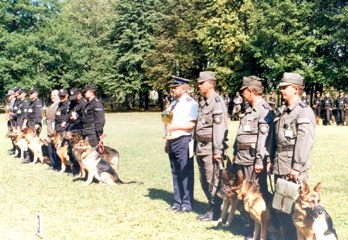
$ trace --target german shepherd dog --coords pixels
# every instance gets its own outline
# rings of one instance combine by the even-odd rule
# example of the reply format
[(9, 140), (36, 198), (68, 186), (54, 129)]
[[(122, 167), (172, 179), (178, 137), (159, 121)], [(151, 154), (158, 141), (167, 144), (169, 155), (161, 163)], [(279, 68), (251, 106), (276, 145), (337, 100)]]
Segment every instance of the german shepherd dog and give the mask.
[(238, 208), (240, 212), (244, 211), (238, 199), (238, 194), (243, 184), (244, 176), (241, 169), (239, 169), (236, 167), (232, 167), (230, 160), (228, 158), (226, 168), (223, 170), (221, 175), (222, 179), (222, 185), (221, 190), (216, 194), (223, 199), (223, 206), (221, 215), (217, 222), (218, 225), (221, 225), (225, 219), (230, 207), (230, 211), (228, 217), (224, 225), (228, 227), (231, 223), (233, 219), (234, 214), (237, 208)]
[(61, 173), (65, 172), (67, 165), (69, 165), (72, 169), (73, 167), (73, 165), (71, 161), (70, 162), (70, 157), (68, 153), (69, 143), (68, 141), (63, 141), (64, 139), (63, 135), (58, 134), (60, 133), (54, 132), (52, 139), (55, 149), (56, 147), (56, 152), (59, 157), (61, 161), (61, 170), (58, 172)]
[(20, 160), (24, 161), (24, 151), (27, 151), (28, 149), (28, 144), (19, 126), (16, 126), (12, 128), (7, 132), (6, 137), (10, 138), (13, 142), (16, 148), (15, 156), (20, 156)]
[(103, 158), (97, 151), (89, 145), (88, 137), (86, 137), (85, 140), (81, 139), (78, 143), (73, 146), (72, 150), (73, 154), (77, 161), (82, 162), (84, 169), (86, 169), (88, 173), (87, 180), (82, 184), (86, 186), (92, 183), (94, 177), (96, 179), (102, 184), (112, 185), (121, 184), (129, 184), (133, 183), (137, 184), (141, 184), (144, 182), (137, 181), (123, 182), (119, 177), (116, 171), (111, 166), (108, 161)]
[(24, 137), (28, 144), (29, 151), (30, 150), (33, 154), (33, 160), (32, 164), (35, 164), (40, 160), (41, 163), (50, 162), (46, 155), (45, 157), (42, 150), (42, 148), (44, 145), (44, 141), (37, 136), (35, 132), (34, 132), (29, 128), (27, 128), (23, 130)]
[(269, 224), (271, 216), (270, 211), (260, 191), (260, 187), (258, 183), (254, 180), (244, 180), (241, 188), (238, 194), (238, 199), (243, 201), (244, 209), (249, 213), (251, 218), (253, 219), (255, 223), (254, 227), (253, 240), (257, 240), (260, 235), (260, 240), (267, 240), (267, 228)]
[[(119, 156), (119, 152), (116, 150), (110, 147), (106, 146), (103, 147), (103, 151), (101, 154), (102, 156), (110, 165), (116, 172), (117, 174), (118, 170)], [(78, 144), (84, 138), (78, 133), (66, 132), (64, 136), (65, 138), (69, 140), (72, 148)], [(76, 160), (80, 167), (80, 173), (79, 177), (84, 178), (85, 176), (85, 172), (84, 167), (82, 162), (77, 159)]]
[(320, 193), (321, 183), (319, 182), (312, 191), (309, 187), (308, 184), (304, 183), (302, 185), (302, 190), (300, 195), (296, 201), (294, 207), (294, 211), (292, 217), (295, 226), (297, 231), (297, 240), (319, 240), (323, 239), (328, 240), (336, 240), (338, 239), (336, 231), (333, 225), (333, 221), (321, 204), (320, 206), (321, 197)]

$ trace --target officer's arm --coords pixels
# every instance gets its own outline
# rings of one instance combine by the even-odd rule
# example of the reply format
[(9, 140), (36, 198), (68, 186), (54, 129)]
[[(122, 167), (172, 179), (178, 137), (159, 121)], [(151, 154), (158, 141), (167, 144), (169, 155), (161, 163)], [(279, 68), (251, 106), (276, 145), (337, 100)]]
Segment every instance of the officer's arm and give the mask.
[(308, 163), (310, 156), (310, 152), (312, 148), (314, 143), (315, 127), (316, 126), (314, 113), (307, 107), (302, 113), (297, 120), (297, 124), (298, 128), (294, 152), (294, 159), (292, 168), (300, 173), (305, 168)]
[(37, 125), (41, 125), (42, 117), (41, 110), (43, 106), (42, 102), (40, 100), (38, 101), (37, 102), (35, 106), (35, 124)]
[(97, 137), (100, 137), (103, 133), (103, 128), (105, 124), (105, 114), (103, 104), (102, 106), (101, 102), (98, 102), (95, 107), (94, 110), (95, 127), (96, 129)]
[(224, 111), (223, 106), (221, 101), (215, 104), (216, 108), (214, 108), (213, 113), (213, 154), (216, 155), (223, 155), (225, 146), (223, 145), (227, 144), (224, 142), (226, 141), (228, 132), (227, 121), (226, 111)]

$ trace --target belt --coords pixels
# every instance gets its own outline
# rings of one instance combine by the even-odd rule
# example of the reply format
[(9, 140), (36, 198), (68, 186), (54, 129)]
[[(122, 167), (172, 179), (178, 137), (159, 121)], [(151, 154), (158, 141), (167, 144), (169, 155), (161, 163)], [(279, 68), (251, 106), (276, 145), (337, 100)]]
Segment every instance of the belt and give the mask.
[(89, 127), (93, 127), (96, 125), (93, 123), (89, 124), (83, 124), (84, 129), (85, 128)]
[(199, 142), (205, 143), (212, 142), (212, 137), (210, 136), (196, 136), (196, 140)]
[(252, 145), (255, 149), (256, 143), (252, 143), (244, 144), (238, 143), (237, 145), (237, 149), (240, 150), (250, 150), (250, 149)]
[(294, 145), (278, 145), (277, 147), (277, 151), (279, 152), (286, 151), (293, 151), (294, 149)]

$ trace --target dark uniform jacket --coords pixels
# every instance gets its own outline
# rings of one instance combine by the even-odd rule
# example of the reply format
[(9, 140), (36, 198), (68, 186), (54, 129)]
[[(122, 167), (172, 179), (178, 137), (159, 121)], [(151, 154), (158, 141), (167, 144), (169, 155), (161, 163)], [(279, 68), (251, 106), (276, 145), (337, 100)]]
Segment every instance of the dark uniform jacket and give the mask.
[(304, 97), (301, 98), (301, 99), (306, 105), (310, 105), (310, 101), (308, 96)]
[(275, 149), (272, 139), (273, 131), (274, 112), (264, 99), (253, 108), (251, 107), (247, 108), (244, 115), (241, 119), (236, 138), (234, 143), (233, 150), (234, 150), (233, 155), (236, 156), (236, 164), (243, 165), (251, 165), (255, 164), (262, 165), (267, 162), (271, 162), (270, 156), (274, 153)]
[(38, 98), (33, 101), (30, 102), (27, 115), (28, 121), (28, 126), (31, 127), (35, 126), (37, 124), (41, 126), (42, 117), (41, 110), (43, 106), (43, 105), (40, 99), (39, 100)]
[(75, 120), (69, 120), (70, 128), (70, 130), (80, 130), (83, 128), (82, 119), (82, 112), (88, 102), (85, 98), (81, 98), (78, 102), (76, 101), (71, 101), (70, 104), (70, 111), (69, 116), (76, 115), (77, 119)]
[(70, 104), (68, 100), (67, 100), (63, 102), (59, 102), (57, 110), (55, 116), (55, 130), (58, 132), (64, 132), (66, 127), (62, 127), (62, 123), (64, 122), (68, 123), (69, 117), (69, 104)]
[(322, 104), (322, 97), (316, 97), (314, 100), (313, 107), (317, 108), (321, 108)]
[(226, 105), (222, 98), (216, 93), (208, 99), (204, 99), (200, 101), (199, 106), (198, 117), (195, 131), (196, 147), (196, 154), (201, 155), (224, 154), (224, 150), (227, 149), (228, 121), (228, 115)]
[(344, 96), (342, 97), (338, 97), (336, 100), (336, 106), (338, 110), (344, 110), (345, 108), (345, 104), (347, 104), (348, 103), (348, 99)]
[(82, 121), (83, 127), (82, 134), (85, 135), (96, 133), (97, 137), (99, 138), (103, 133), (103, 128), (105, 124), (105, 114), (103, 105), (100, 100), (95, 97), (88, 102), (87, 103), (82, 111)]
[(313, 110), (299, 99), (294, 104), (288, 107), (284, 105), (278, 110), (274, 121), (275, 123), (275, 133), (277, 145), (277, 149), (275, 157), (274, 168), (274, 174), (281, 175), (289, 175), (291, 168), (301, 172), (308, 171), (311, 165), (310, 156), (310, 152), (314, 144), (315, 126), (316, 126), (315, 117)]
[(324, 103), (324, 109), (328, 109), (333, 108), (334, 104), (334, 102), (332, 98), (330, 97), (325, 97), (323, 101)]
[(15, 108), (16, 110), (17, 121), (17, 125), (20, 127), (22, 127), (24, 119), (27, 119), (27, 114), (29, 106), (29, 101), (26, 99), (22, 100), (24, 101), (17, 100), (16, 102), (17, 104)]

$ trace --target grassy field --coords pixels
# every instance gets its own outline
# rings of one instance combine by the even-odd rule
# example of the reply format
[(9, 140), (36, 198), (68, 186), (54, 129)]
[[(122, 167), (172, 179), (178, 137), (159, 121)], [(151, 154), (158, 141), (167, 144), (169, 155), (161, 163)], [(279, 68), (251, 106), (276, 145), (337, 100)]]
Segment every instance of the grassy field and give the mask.
[[(107, 186), (94, 183), (86, 188), (81, 181), (73, 182), (73, 177), (67, 173), (59, 174), (49, 169), (47, 164), (22, 165), (17, 158), (7, 155), (10, 146), (10, 140), (5, 138), (6, 125), (4, 114), (0, 115), (0, 133), (2, 147), (0, 151), (0, 211), (2, 215), (0, 219), (0, 239), (23, 240), (40, 239), (36, 235), (36, 214), (40, 213), (43, 218), (43, 239), (181, 239), (243, 239), (244, 229), (237, 217), (230, 228), (216, 227), (210, 222), (200, 222), (195, 218), (207, 210), (207, 204), (199, 183), (196, 165), (195, 188), (195, 200), (193, 212), (181, 215), (166, 211), (165, 208), (172, 203), (172, 184), (168, 158), (164, 151), (163, 129), (159, 113), (111, 113), (106, 115), (106, 135), (105, 144), (116, 148), (120, 153), (120, 163), (119, 174), (123, 181), (138, 180), (144, 181), (144, 185), (127, 185)], [(348, 182), (347, 178), (348, 166), (348, 127), (318, 126), (316, 132), (316, 143), (311, 155), (313, 166), (310, 172), (310, 185), (314, 186), (318, 181), (322, 181), (322, 202), (332, 217), (340, 239), (348, 239)], [(236, 134), (237, 122), (230, 122), (230, 146)]]

